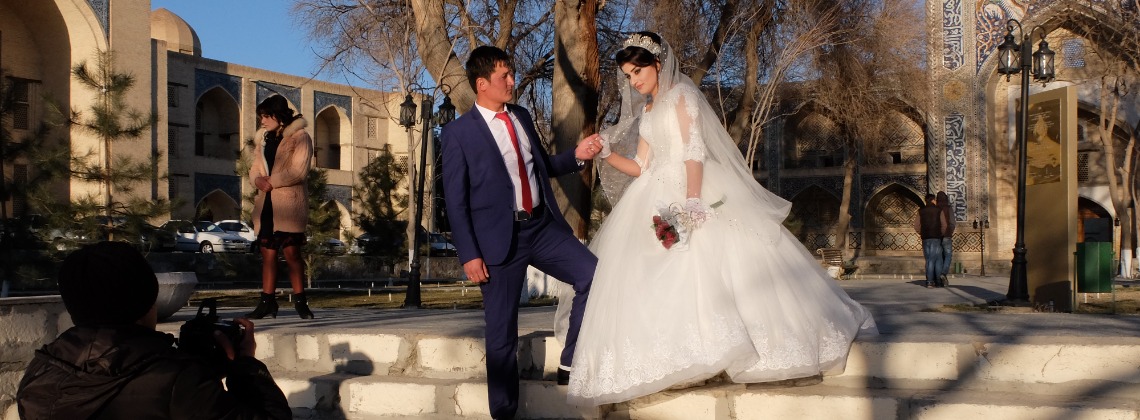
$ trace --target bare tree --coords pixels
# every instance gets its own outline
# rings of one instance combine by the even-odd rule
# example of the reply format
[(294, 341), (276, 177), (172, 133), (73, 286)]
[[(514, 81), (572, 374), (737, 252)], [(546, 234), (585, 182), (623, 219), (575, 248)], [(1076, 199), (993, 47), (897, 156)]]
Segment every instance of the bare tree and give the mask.
[(919, 109), (918, 114), (925, 114), (922, 109), (928, 100), (928, 87), (923, 58), (926, 48), (920, 27), (912, 23), (922, 20), (921, 10), (912, 2), (904, 0), (846, 0), (838, 3), (837, 27), (832, 41), (815, 50), (813, 65), (818, 77), (805, 85), (811, 90), (810, 100), (820, 106), (837, 125), (846, 155), (843, 165), (843, 186), (838, 220), (833, 230), (840, 248), (845, 249), (851, 218), (850, 211), (855, 173), (862, 150), (876, 148), (875, 144), (883, 140), (881, 134), (894, 110)]
[[(552, 103), (554, 144), (556, 149), (572, 148), (583, 135), (597, 132), (598, 93), (600, 86), (599, 52), (597, 30), (598, 0), (557, 0), (555, 4), (555, 21), (558, 28), (554, 45), (554, 72), (552, 96), (561, 99)], [(588, 231), (591, 211), (591, 188), (594, 184), (592, 162), (575, 176), (562, 177), (558, 183), (569, 204), (563, 206), (568, 221), (580, 238), (585, 239)]]
[[(1089, 60), (1090, 75), (1096, 78), (1099, 89), (1097, 136), (1105, 157), (1104, 167), (1107, 176), (1112, 204), (1121, 224), (1121, 232), (1131, 232), (1136, 223), (1135, 214), (1129, 214), (1129, 206), (1133, 203), (1136, 191), (1135, 163), (1138, 131), (1140, 131), (1140, 120), (1134, 128), (1127, 125), (1119, 127), (1121, 108), (1135, 105), (1138, 97), (1135, 87), (1140, 80), (1140, 0), (1122, 0), (1115, 2), (1105, 2), (1099, 6), (1085, 5), (1075, 5), (1073, 13), (1067, 13), (1068, 18), (1059, 25), (1088, 40), (1085, 46), (1093, 59)], [(1131, 250), (1133, 246), (1131, 233), (1121, 236), (1119, 251)]]

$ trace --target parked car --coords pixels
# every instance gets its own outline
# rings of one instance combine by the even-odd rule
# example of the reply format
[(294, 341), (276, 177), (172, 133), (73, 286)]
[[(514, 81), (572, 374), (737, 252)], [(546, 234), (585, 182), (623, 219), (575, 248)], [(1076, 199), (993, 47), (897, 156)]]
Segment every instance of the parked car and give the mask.
[(456, 256), (457, 252), (455, 247), (446, 237), (446, 236), (440, 233), (429, 233), (429, 256)]
[(330, 238), (322, 244), (321, 250), (324, 254), (329, 255), (343, 255), (347, 253), (347, 247), (344, 242), (336, 238)]
[(226, 232), (213, 222), (207, 221), (198, 221), (194, 222), (183, 220), (169, 220), (159, 228), (169, 232), (175, 232), (179, 237), (176, 244), (176, 250), (190, 252), (212, 253), (217, 252), (249, 252), (250, 242), (240, 236)]
[(65, 227), (48, 228), (44, 223), (33, 229), (43, 242), (49, 243), (50, 247), (58, 251), (65, 251), (75, 249), (81, 246), (100, 241), (111, 240), (129, 243), (136, 247), (140, 252), (163, 251), (173, 250), (175, 246), (176, 236), (144, 221), (139, 217), (115, 216), (111, 218), (111, 223), (107, 224), (108, 216), (92, 216), (80, 219)]
[(255, 232), (251, 225), (243, 221), (237, 220), (221, 220), (223, 221), (215, 222), (222, 230), (239, 236), (250, 242), (250, 247), (249, 252), (258, 252), (258, 246)]

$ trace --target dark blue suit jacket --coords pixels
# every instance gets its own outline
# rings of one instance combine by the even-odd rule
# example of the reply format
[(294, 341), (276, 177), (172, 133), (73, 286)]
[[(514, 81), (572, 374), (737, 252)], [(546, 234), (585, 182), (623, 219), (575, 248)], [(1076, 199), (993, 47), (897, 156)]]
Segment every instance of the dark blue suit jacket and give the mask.
[[(480, 257), (487, 264), (500, 264), (506, 259), (516, 239), (517, 233), (513, 217), (516, 210), (515, 192), (502, 155), (484, 119), (473, 104), (470, 110), (442, 128), (442, 173), (447, 212), (452, 230), (452, 236), (461, 264)], [(531, 116), (525, 108), (507, 104), (508, 111), (516, 117), (531, 144), (535, 176), (547, 214), (554, 218), (551, 228), (564, 230), (572, 236), (572, 231), (559, 210), (550, 183), (549, 178), (574, 172), (579, 169), (572, 149), (551, 157), (542, 146)]]

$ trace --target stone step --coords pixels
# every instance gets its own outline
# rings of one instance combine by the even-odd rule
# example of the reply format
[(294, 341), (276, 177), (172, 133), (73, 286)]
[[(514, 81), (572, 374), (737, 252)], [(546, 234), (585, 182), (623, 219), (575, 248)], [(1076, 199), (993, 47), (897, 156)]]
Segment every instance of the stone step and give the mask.
[[(1120, 337), (1091, 340), (1069, 337), (1024, 337), (1016, 341), (998, 337), (930, 337), (928, 342), (910, 337), (904, 340), (881, 336), (875, 339), (854, 342), (844, 374), (825, 379), (829, 384), (859, 388), (939, 389), (949, 385), (962, 389), (1015, 389), (1028, 392), (1063, 395), (1071, 388), (1080, 389), (1102, 383), (1112, 384), (1112, 389), (1140, 389), (1140, 339)], [(414, 335), (352, 333), (258, 334), (258, 358), (266, 362), (274, 372), (316, 372), (374, 376), (397, 376), (414, 378), (479, 380), (485, 377), (483, 344), (480, 338)], [(519, 359), (523, 377), (530, 379), (553, 379), (562, 347), (552, 336), (531, 336), (520, 339)]]
[[(519, 417), (525, 419), (702, 420), (794, 419), (839, 418), (887, 420), (895, 419), (958, 420), (966, 418), (1029, 419), (1135, 419), (1140, 417), (1140, 399), (1136, 396), (1105, 396), (1100, 387), (1064, 396), (1002, 391), (982, 391), (955, 389), (863, 389), (825, 384), (797, 387), (782, 387), (769, 385), (715, 384), (680, 390), (672, 390), (617, 404), (594, 408), (571, 406), (565, 403), (566, 387), (556, 386), (552, 381), (523, 381), (521, 385)], [(278, 377), (278, 382), (288, 396), (296, 418), (380, 419), (385, 418), (430, 419), (488, 419), (485, 384), (469, 380), (371, 376), (320, 375), (307, 378), (302, 374)]]

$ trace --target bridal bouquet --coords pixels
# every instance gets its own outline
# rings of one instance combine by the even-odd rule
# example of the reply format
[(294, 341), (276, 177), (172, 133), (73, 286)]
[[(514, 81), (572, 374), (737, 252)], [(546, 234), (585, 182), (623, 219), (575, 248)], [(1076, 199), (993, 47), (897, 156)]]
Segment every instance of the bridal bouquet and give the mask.
[(658, 204), (658, 214), (654, 215), (652, 219), (655, 236), (665, 249), (669, 250), (675, 246), (679, 249), (686, 249), (690, 233), (702, 224), (715, 216), (713, 210), (724, 203), (724, 198), (708, 206), (703, 205), (699, 199), (690, 199), (683, 203), (673, 203), (668, 205)]

